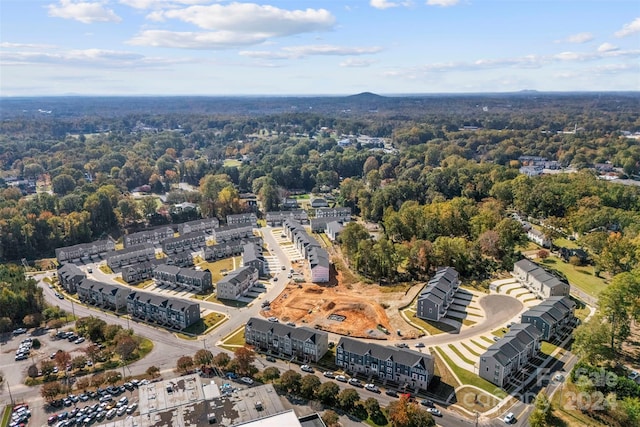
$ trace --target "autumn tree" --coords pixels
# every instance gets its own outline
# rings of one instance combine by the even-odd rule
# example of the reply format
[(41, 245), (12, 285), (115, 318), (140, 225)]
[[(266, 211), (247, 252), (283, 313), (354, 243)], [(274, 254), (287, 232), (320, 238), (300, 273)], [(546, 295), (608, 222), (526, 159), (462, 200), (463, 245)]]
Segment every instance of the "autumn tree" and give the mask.
[(59, 381), (55, 381), (49, 382), (44, 383), (41, 387), (41, 395), (45, 400), (47, 402), (52, 402), (56, 397), (64, 392), (65, 388)]
[(138, 344), (135, 339), (131, 336), (127, 334), (125, 335), (123, 334), (117, 338), (115, 345), (115, 352), (120, 356), (121, 360), (125, 361), (131, 358), (131, 357), (138, 347)]
[(53, 361), (49, 360), (43, 360), (40, 364), (40, 369), (45, 377), (49, 375), (52, 374), (53, 370), (54, 370), (55, 364)]
[(212, 352), (207, 349), (200, 349), (194, 354), (193, 359), (195, 364), (198, 365), (203, 365), (207, 366), (211, 364), (214, 358)]
[(277, 367), (271, 366), (269, 366), (263, 370), (261, 377), (264, 383), (265, 382), (271, 382), (280, 378), (280, 371)]
[(337, 427), (340, 425), (339, 420), (339, 416), (335, 411), (328, 409), (330, 410), (325, 410), (322, 416), (321, 417), (323, 422), (325, 423), (327, 427)]
[(54, 360), (56, 365), (60, 370), (65, 371), (68, 364), (70, 364), (71, 358), (70, 354), (68, 352), (64, 351), (58, 351), (55, 356)]
[(393, 427), (430, 427), (435, 426), (435, 422), (430, 414), (426, 411), (420, 408), (415, 402), (411, 402), (406, 396), (401, 396), (398, 400), (391, 402), (388, 407), (389, 421)]
[(214, 356), (213, 360), (212, 361), (213, 365), (219, 368), (223, 369), (228, 365), (231, 360), (227, 353), (221, 352)]
[(83, 355), (78, 355), (71, 360), (71, 365), (74, 369), (78, 369), (83, 368), (86, 364), (87, 360), (85, 356)]
[(104, 373), (96, 373), (98, 374), (94, 374), (91, 378), (91, 386), (94, 387), (99, 387), (106, 382), (106, 378)]
[(158, 377), (160, 373), (160, 369), (157, 366), (153, 365), (149, 367), (148, 367), (146, 371), (146, 374), (150, 376), (152, 378), (156, 378)]
[(29, 366), (27, 370), (27, 375), (31, 378), (36, 378), (38, 375), (38, 369), (37, 365), (33, 364)]
[(255, 352), (247, 347), (238, 347), (234, 352), (234, 361), (236, 365), (237, 373), (241, 375), (251, 375), (253, 370), (255, 369), (252, 364), (255, 360)]
[(119, 372), (112, 370), (104, 372), (105, 379), (107, 383), (112, 385), (118, 382), (122, 377), (122, 376)]
[(176, 371), (181, 374), (185, 374), (187, 373), (193, 368), (194, 364), (193, 358), (189, 356), (182, 356), (177, 360), (176, 365)]

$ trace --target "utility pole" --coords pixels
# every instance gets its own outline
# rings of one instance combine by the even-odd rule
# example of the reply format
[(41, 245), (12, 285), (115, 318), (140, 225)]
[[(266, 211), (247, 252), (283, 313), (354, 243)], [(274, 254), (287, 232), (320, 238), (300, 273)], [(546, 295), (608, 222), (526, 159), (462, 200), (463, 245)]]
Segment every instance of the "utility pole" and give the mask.
[(478, 427), (479, 417), (479, 412), (477, 411), (475, 411), (476, 420), (475, 421), (475, 427)]
[(8, 378), (6, 378), (6, 382), (9, 395), (11, 403), (12, 407), (14, 403), (13, 395), (12, 397), (12, 395)]

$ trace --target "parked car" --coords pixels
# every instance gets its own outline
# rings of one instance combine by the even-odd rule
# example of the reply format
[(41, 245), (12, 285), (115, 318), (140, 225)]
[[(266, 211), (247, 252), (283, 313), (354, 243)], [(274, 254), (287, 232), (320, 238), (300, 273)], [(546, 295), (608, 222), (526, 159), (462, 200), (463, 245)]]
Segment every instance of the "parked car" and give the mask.
[(395, 346), (399, 348), (408, 348), (409, 346), (405, 343), (396, 343)]
[(27, 332), (27, 329), (25, 328), (16, 328), (18, 329), (13, 330), (13, 335), (19, 335)]
[(343, 375), (339, 375), (335, 376), (335, 379), (340, 382), (345, 382), (345, 383), (349, 380)]
[(301, 366), (301, 370), (308, 373), (314, 373), (314, 369), (308, 365), (307, 366), (306, 364)]
[(331, 371), (325, 371), (324, 373), (323, 371), (323, 376), (329, 378), (335, 378), (335, 376), (333, 372)]
[(510, 412), (508, 413), (507, 413), (503, 419), (503, 421), (507, 424), (511, 424), (516, 422), (516, 419), (514, 413)]
[(227, 378), (233, 380), (238, 379), (238, 375), (233, 372), (227, 372), (225, 375)]
[(364, 385), (364, 389), (368, 390), (368, 391), (376, 393), (380, 393), (380, 391), (378, 387), (371, 383), (368, 383)]
[(393, 390), (386, 390), (385, 393), (387, 396), (394, 397), (399, 397), (397, 391)]
[(255, 382), (250, 378), (248, 377), (243, 377), (239, 379), (241, 380), (240, 381), (246, 384), (251, 385)]
[(279, 321), (280, 320), (276, 317), (270, 317), (267, 319), (269, 322), (278, 323)]
[(432, 408), (434, 408), (435, 407), (433, 401), (429, 399), (424, 399), (420, 401), (420, 404), (427, 407)]
[(80, 337), (78, 338), (73, 342), (76, 344), (80, 344), (84, 342), (85, 340), (85, 338), (84, 337)]
[(132, 414), (137, 408), (137, 403), (133, 402), (135, 403), (133, 403), (127, 407), (127, 411), (126, 409), (127, 414)]
[(353, 386), (358, 387), (363, 387), (363, 385), (359, 380), (355, 378), (352, 378), (348, 380), (348, 383)]
[(438, 409), (434, 408), (430, 408), (432, 407), (428, 408), (427, 409), (427, 410), (431, 415), (439, 417), (442, 417), (442, 414)]
[(425, 346), (426, 345), (422, 342), (420, 342), (416, 344), (415, 347), (418, 348), (424, 348)]
[(266, 356), (266, 360), (269, 362), (276, 362), (276, 359), (272, 356)]

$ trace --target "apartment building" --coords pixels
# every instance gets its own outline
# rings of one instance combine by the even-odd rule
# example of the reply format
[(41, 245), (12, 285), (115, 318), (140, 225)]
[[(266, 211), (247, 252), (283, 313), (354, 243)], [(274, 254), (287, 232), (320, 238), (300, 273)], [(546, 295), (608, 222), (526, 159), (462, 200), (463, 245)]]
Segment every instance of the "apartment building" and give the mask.
[(107, 258), (107, 265), (114, 271), (118, 270), (123, 267), (134, 264), (149, 261), (155, 258), (155, 249), (152, 243), (144, 243), (138, 245), (132, 246), (110, 253)]
[(534, 325), (540, 332), (542, 340), (548, 341), (565, 336), (572, 331), (576, 324), (575, 311), (576, 304), (570, 297), (564, 296), (558, 296), (554, 297), (549, 297), (536, 306), (530, 308), (521, 315), (521, 323), (530, 324)]
[(514, 264), (512, 275), (525, 287), (531, 291), (535, 296), (542, 299), (554, 296), (568, 296), (570, 291), (569, 284), (554, 276), (538, 265), (527, 259), (522, 259)]
[(518, 373), (522, 371), (529, 361), (535, 357), (539, 351), (540, 345), (541, 334), (535, 326), (531, 324), (513, 324), (507, 333), (497, 342), (491, 345), (480, 357), (479, 375), (491, 383), (503, 388), (507, 386), (512, 378)]
[(309, 235), (303, 226), (298, 222), (291, 219), (286, 219), (283, 224), (283, 232), (294, 244), (297, 250), (307, 259), (312, 278), (312, 282), (317, 283), (329, 282), (330, 278), (330, 261), (328, 253), (321, 246), (316, 239)]
[(448, 309), (454, 298), (454, 295), (458, 288), (460, 283), (458, 271), (451, 267), (439, 268), (434, 276), (421, 291), (418, 297), (416, 309), (417, 309), (416, 316), (422, 319), (438, 321), (446, 315)]
[(328, 333), (320, 330), (317, 330), (306, 327), (297, 327), (284, 324), (271, 322), (265, 319), (251, 317), (245, 326), (245, 343), (255, 346), (258, 350), (297, 360), (303, 362), (318, 362), (328, 350)]
[(315, 218), (334, 218), (340, 222), (350, 222), (351, 218), (351, 207), (340, 207), (330, 208), (319, 208), (315, 210)]
[(264, 275), (266, 272), (266, 267), (267, 263), (263, 255), (263, 252), (261, 242), (259, 244), (251, 242), (247, 242), (243, 247), (242, 260), (242, 266), (249, 266), (253, 267), (257, 270), (259, 275)]
[(172, 237), (162, 241), (162, 248), (164, 253), (167, 254), (177, 253), (185, 251), (198, 251), (206, 246), (207, 233), (200, 231), (202, 232), (195, 232), (179, 236), (180, 237)]
[(74, 264), (68, 263), (63, 265), (58, 269), (57, 274), (59, 281), (60, 285), (68, 292), (73, 294), (77, 291), (77, 287), (80, 282), (86, 278), (86, 274), (78, 267)]
[(206, 293), (212, 289), (212, 278), (209, 270), (197, 270), (189, 268), (182, 268), (172, 265), (161, 264), (156, 266), (153, 272), (153, 278), (158, 284), (184, 288), (192, 292), (199, 293)]
[(240, 223), (238, 224), (233, 224), (219, 227), (214, 230), (214, 238), (217, 243), (221, 243), (226, 242), (232, 240), (237, 240), (245, 238), (253, 237), (253, 226), (248, 223)]
[(434, 360), (432, 356), (408, 349), (386, 346), (350, 338), (342, 337), (336, 348), (336, 365), (348, 372), (362, 374), (369, 377), (377, 379), (382, 382), (393, 381), (401, 387), (405, 385), (414, 389), (426, 389), (434, 374)]
[(76, 261), (90, 261), (101, 257), (115, 250), (115, 243), (109, 239), (105, 239), (92, 242), (59, 248), (55, 250), (57, 260), (59, 264)]
[(309, 218), (307, 212), (301, 209), (293, 209), (295, 210), (281, 211), (277, 211), (267, 212), (265, 216), (266, 221), (267, 225), (274, 227), (282, 226), (283, 222), (288, 219), (292, 219), (301, 223), (302, 224), (306, 224), (309, 222)]
[(258, 280), (259, 276), (258, 270), (251, 266), (246, 266), (235, 270), (224, 277), (216, 284), (216, 294), (218, 299), (236, 300), (246, 294), (251, 287), (253, 287)]
[(141, 282), (153, 278), (153, 266), (152, 262), (148, 261), (138, 263), (134, 264), (123, 267), (121, 272), (122, 274), (122, 279), (129, 284), (133, 284)]
[(135, 291), (129, 294), (126, 299), (127, 312), (134, 317), (174, 329), (182, 330), (200, 320), (200, 307), (198, 303), (188, 301), (181, 299), (176, 299), (154, 294)]
[(214, 217), (212, 218), (208, 218), (186, 222), (178, 225), (178, 231), (181, 236), (185, 234), (197, 232), (200, 233), (213, 234), (213, 230), (219, 227), (219, 222), (218, 218)]
[(86, 303), (118, 312), (126, 310), (126, 299), (129, 293), (129, 289), (121, 285), (111, 284), (96, 281), (88, 279), (84, 279), (77, 287), (77, 292), (79, 300)]
[(226, 218), (227, 225), (244, 224), (250, 224), (253, 228), (257, 228), (257, 217), (255, 213), (251, 212), (250, 213), (246, 213), (227, 215)]
[(166, 227), (161, 227), (153, 230), (149, 230), (128, 234), (123, 236), (123, 244), (125, 248), (138, 245), (149, 243), (153, 245), (158, 245), (163, 240), (174, 236), (174, 230), (168, 226)]

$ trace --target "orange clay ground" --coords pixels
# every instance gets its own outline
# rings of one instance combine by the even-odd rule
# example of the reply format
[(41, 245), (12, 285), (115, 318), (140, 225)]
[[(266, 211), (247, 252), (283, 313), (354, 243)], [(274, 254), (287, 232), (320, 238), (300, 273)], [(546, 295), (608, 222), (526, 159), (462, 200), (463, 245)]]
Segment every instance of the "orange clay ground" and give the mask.
[[(343, 335), (355, 337), (380, 339), (397, 338), (396, 330), (402, 329), (403, 337), (418, 336), (420, 332), (402, 320), (398, 313), (398, 309), (402, 304), (407, 305), (411, 300), (411, 296), (402, 291), (398, 292), (382, 292), (378, 285), (357, 283), (345, 286), (343, 274), (332, 269), (332, 277), (336, 278), (326, 286), (309, 283), (289, 283), (280, 295), (271, 302), (270, 309), (261, 313), (266, 317), (275, 316), (282, 322), (293, 322), (299, 325), (304, 325)], [(343, 321), (328, 319), (331, 314), (345, 316)], [(379, 325), (389, 331), (388, 336), (380, 329)], [(388, 306), (387, 311), (381, 304)]]

